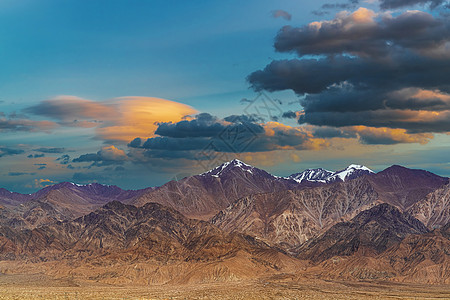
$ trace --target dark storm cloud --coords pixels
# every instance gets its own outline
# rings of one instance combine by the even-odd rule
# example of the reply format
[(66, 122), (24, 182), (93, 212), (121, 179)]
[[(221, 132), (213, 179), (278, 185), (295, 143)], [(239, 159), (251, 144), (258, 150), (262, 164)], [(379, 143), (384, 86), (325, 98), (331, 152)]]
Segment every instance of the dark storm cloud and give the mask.
[(432, 9), (433, 9), (444, 4), (448, 4), (448, 1), (440, 0), (380, 0), (380, 8), (385, 9), (394, 9), (404, 7), (408, 7), (416, 5), (427, 5)]
[(316, 94), (344, 83), (358, 89), (374, 88), (388, 90), (412, 86), (430, 89), (439, 89), (443, 91), (450, 91), (450, 59), (437, 59), (415, 55), (405, 55), (396, 57), (396, 60), (379, 61), (355, 57), (341, 56), (313, 59), (276, 60), (267, 65), (264, 70), (257, 71), (249, 75), (248, 80), (256, 90), (276, 91), (290, 89), (301, 95), (307, 93)]
[(90, 153), (81, 155), (77, 158), (73, 159), (72, 162), (77, 163), (88, 162), (92, 162), (90, 167), (95, 166), (99, 167), (104, 166), (118, 164), (123, 164), (128, 158), (123, 150), (119, 149), (114, 146), (105, 146), (100, 150), (96, 153)]
[(277, 91), (290, 89), (303, 96), (300, 101), (304, 110), (299, 115), (299, 122), (313, 125), (342, 127), (360, 125), (377, 127), (400, 128), (411, 132), (450, 132), (449, 120), (450, 112), (450, 19), (438, 18), (423, 12), (411, 11), (395, 16), (387, 14), (377, 15), (373, 12), (365, 9), (360, 9), (353, 13), (340, 13), (334, 20), (318, 22), (298, 28), (284, 27), (277, 36), (275, 46), (278, 51), (287, 52), (295, 52), (300, 55), (299, 59), (273, 61), (262, 70), (250, 74), (248, 80), (255, 90)]
[(282, 115), (282, 118), (293, 119), (295, 119), (297, 116), (295, 112), (291, 111), (286, 111), (288, 112), (284, 112)]
[(136, 138), (130, 142), (127, 146), (133, 148), (138, 148), (140, 147), (142, 143), (142, 139), (140, 138)]
[(295, 51), (300, 55), (331, 55), (347, 53), (363, 56), (378, 57), (383, 57), (397, 51), (398, 47), (414, 51), (423, 51), (443, 44), (449, 39), (449, 21), (445, 19), (437, 19), (425, 12), (413, 11), (405, 12), (396, 17), (388, 16), (376, 17), (375, 12), (362, 8), (352, 14), (341, 14), (331, 21), (322, 21), (299, 27), (286, 26), (281, 29), (275, 40), (275, 49), (280, 52), (288, 52)]
[(161, 123), (156, 133), (166, 135), (150, 138), (143, 142), (139, 139), (135, 139), (128, 144), (130, 151), (129, 155), (133, 161), (140, 161), (139, 155), (148, 158), (175, 158), (198, 159), (198, 154), (204, 151), (209, 151), (227, 153), (254, 152), (262, 152), (283, 149), (310, 149), (319, 147), (324, 141), (317, 141), (311, 136), (310, 132), (302, 128), (295, 128), (276, 123), (258, 123), (259, 118), (255, 116), (239, 115), (234, 115), (219, 119), (208, 114), (202, 114), (189, 121), (183, 121), (176, 123)]
[(95, 153), (91, 153), (87, 154), (84, 154), (80, 156), (77, 158), (73, 159), (73, 162), (86, 162), (101, 161), (102, 159), (102, 158), (99, 154)]
[(287, 12), (283, 10), (275, 10), (273, 11), (272, 12), (272, 16), (275, 18), (282, 18), (286, 20), (291, 20), (292, 16), (292, 15)]
[(65, 150), (65, 148), (40, 148), (36, 149), (33, 149), (33, 151), (45, 153), (56, 154), (63, 153)]
[(340, 127), (361, 125), (373, 127), (383, 127), (407, 129), (409, 133), (428, 132), (450, 132), (450, 112), (441, 113), (440, 115), (436, 115), (432, 112), (418, 114), (413, 111), (387, 110), (375, 110), (377, 111), (341, 112), (317, 112), (305, 113), (299, 117), (299, 124), (306, 123), (319, 126), (323, 125)]
[(6, 147), (0, 147), (0, 157), (12, 155), (16, 155), (24, 153), (25, 151), (21, 149), (18, 149)]
[(202, 113), (194, 117), (196, 118), (190, 121), (186, 120), (175, 123), (160, 123), (155, 133), (156, 134), (162, 136), (178, 138), (183, 137), (205, 137), (214, 136), (218, 134), (225, 129), (225, 125), (218, 122), (216, 117), (214, 117), (207, 113)]

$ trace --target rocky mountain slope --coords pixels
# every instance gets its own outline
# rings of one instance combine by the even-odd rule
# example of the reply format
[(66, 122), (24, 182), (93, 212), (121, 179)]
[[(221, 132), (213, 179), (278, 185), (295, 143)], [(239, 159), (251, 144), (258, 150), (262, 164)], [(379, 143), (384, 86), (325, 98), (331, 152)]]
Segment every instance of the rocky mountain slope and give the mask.
[(313, 276), (323, 278), (345, 280), (386, 280), (402, 282), (445, 284), (450, 284), (450, 223), (433, 231), (429, 231), (416, 219), (406, 213), (402, 213), (397, 209), (387, 204), (383, 204), (362, 213), (349, 222), (336, 224), (330, 230), (299, 248), (299, 257), (308, 257), (314, 261), (315, 265), (309, 267), (302, 275), (308, 277)]
[(69, 278), (73, 277), (110, 283), (138, 282), (142, 284), (224, 281), (261, 278), (269, 276), (313, 277), (356, 280), (367, 279), (438, 283), (449, 283), (450, 180), (425, 171), (393, 166), (376, 174), (362, 166), (352, 165), (342, 171), (333, 172), (323, 169), (307, 170), (287, 178), (275, 176), (236, 159), (205, 173), (170, 182), (160, 187), (133, 191), (98, 184), (82, 185), (63, 183), (48, 187), (28, 196), (0, 189), (0, 273), (27, 273), (39, 271), (52, 276)]
[(372, 187), (365, 177), (346, 182), (340, 182), (313, 188), (252, 195), (238, 200), (212, 218), (210, 222), (225, 230), (231, 232), (244, 232), (280, 246), (287, 250), (294, 248), (338, 222), (352, 217), (359, 212), (372, 206), (378, 201), (379, 195)]
[(428, 232), (428, 229), (419, 221), (407, 213), (403, 213), (398, 209), (388, 204), (384, 203), (362, 212), (350, 221), (337, 223), (323, 234), (313, 239), (298, 248), (298, 256), (316, 262), (327, 260), (335, 256), (348, 256), (358, 253), (359, 255), (372, 256), (382, 253), (391, 246), (400, 242), (409, 234), (423, 234)]
[[(312, 237), (319, 235), (335, 224), (341, 221), (349, 220), (362, 211), (381, 203), (388, 203), (397, 207), (402, 211), (409, 211), (428, 225), (426, 218), (430, 215), (430, 223), (443, 225), (450, 216), (448, 201), (447, 189), (438, 189), (448, 183), (448, 178), (444, 178), (423, 170), (415, 170), (397, 166), (393, 166), (379, 173), (350, 180), (328, 184), (324, 184), (311, 188), (253, 195), (239, 199), (211, 219), (212, 223), (225, 230), (232, 232), (244, 232), (255, 236), (282, 247), (288, 251), (300, 245)], [(433, 192), (437, 193), (435, 197), (426, 195)], [(427, 211), (427, 207), (432, 207), (432, 212)]]
[(134, 198), (152, 189), (151, 188), (140, 190), (123, 190), (116, 186), (107, 185), (103, 185), (96, 183), (85, 185), (80, 185), (68, 182), (63, 182), (58, 184), (46, 187), (32, 194), (26, 194), (12, 193), (6, 190), (1, 191), (0, 200), (0, 224), (9, 225), (15, 227), (31, 229), (41, 225), (53, 223), (55, 221), (71, 220), (89, 213), (111, 201), (117, 200), (125, 202), (130, 199)]
[(438, 228), (445, 225), (450, 222), (450, 184), (448, 184), (428, 194), (426, 197), (412, 205), (408, 210), (411, 214), (424, 223), (427, 227), (431, 229)]
[(139, 206), (149, 202), (159, 203), (176, 209), (185, 215), (192, 218), (197, 218), (206, 220), (238, 199), (250, 195), (262, 193), (283, 191), (289, 189), (298, 189), (312, 184), (307, 184), (301, 185), (292, 180), (272, 175), (265, 171), (246, 164), (239, 160), (235, 159), (212, 170), (199, 175), (191, 176), (178, 181), (172, 181), (156, 189), (143, 194), (128, 203)]
[[(95, 273), (103, 281), (115, 280), (117, 273), (111, 273), (111, 266), (122, 272), (121, 276), (136, 276), (135, 270), (129, 270), (130, 266), (142, 265), (148, 272), (146, 280), (163, 281), (178, 280), (197, 280), (225, 276), (227, 280), (241, 276), (257, 277), (263, 275), (279, 273), (283, 270), (292, 270), (299, 266), (300, 262), (265, 244), (249, 236), (238, 234), (227, 234), (207, 222), (189, 219), (174, 210), (155, 203), (149, 203), (139, 208), (114, 201), (93, 212), (70, 222), (62, 222), (29, 230), (21, 230), (8, 227), (0, 227), (0, 272), (4, 272), (1, 267), (13, 264), (17, 266), (26, 261), (36, 264), (48, 262), (41, 267), (48, 272), (53, 274), (57, 270), (45, 269), (50, 265), (58, 264), (60, 269), (56, 272), (61, 276), (66, 276), (73, 271), (85, 278)], [(204, 274), (188, 274), (196, 268), (204, 268)], [(96, 271), (79, 269), (80, 263), (83, 269), (91, 265)]]

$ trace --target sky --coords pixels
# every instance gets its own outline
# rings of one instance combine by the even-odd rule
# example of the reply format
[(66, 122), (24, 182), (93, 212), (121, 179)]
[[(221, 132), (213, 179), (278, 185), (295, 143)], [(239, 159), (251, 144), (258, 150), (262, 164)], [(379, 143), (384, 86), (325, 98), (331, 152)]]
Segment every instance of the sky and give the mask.
[(160, 1), (0, 0), (0, 187), (17, 192), (30, 193), (48, 185), (64, 181), (86, 184), (96, 182), (132, 189), (161, 185), (168, 181), (203, 172), (235, 157), (280, 176), (286, 176), (310, 168), (322, 167), (338, 171), (351, 163), (362, 164), (378, 172), (393, 164), (425, 169), (443, 176), (450, 176), (450, 10), (450, 2), (442, 0), (397, 0), (301, 1), (297, 0), (201, 1)]

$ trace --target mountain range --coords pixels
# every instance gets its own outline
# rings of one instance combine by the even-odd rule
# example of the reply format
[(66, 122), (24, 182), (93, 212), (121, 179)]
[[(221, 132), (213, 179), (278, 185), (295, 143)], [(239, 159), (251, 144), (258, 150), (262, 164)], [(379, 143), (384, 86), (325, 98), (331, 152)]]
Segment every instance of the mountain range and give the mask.
[(395, 165), (377, 173), (364, 166), (352, 165), (336, 173), (325, 169), (310, 169), (285, 177), (276, 176), (238, 160), (232, 160), (207, 172), (168, 183), (159, 187), (136, 190), (123, 190), (118, 187), (98, 184), (80, 185), (66, 182), (47, 187), (33, 194), (25, 195), (0, 189), (0, 273), (30, 273), (38, 271), (59, 278), (66, 277), (110, 283), (126, 283), (153, 284), (245, 280), (287, 274), (299, 278), (345, 279), (352, 280), (383, 280), (430, 283), (450, 283), (450, 180), (424, 170), (410, 169)]

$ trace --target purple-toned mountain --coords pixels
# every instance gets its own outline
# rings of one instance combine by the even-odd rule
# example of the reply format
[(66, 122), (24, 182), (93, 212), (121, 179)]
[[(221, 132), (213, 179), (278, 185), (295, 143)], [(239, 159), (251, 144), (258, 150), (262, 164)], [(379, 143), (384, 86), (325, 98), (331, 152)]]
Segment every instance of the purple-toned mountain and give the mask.
[(265, 171), (244, 163), (240, 160), (234, 159), (215, 168), (207, 172), (197, 175), (188, 177), (178, 181), (172, 181), (154, 190), (151, 190), (133, 199), (128, 203), (140, 206), (150, 202), (156, 202), (176, 209), (188, 217), (206, 220), (238, 199), (250, 195), (271, 192), (279, 192), (291, 189), (298, 189), (303, 187), (314, 186), (314, 183), (310, 183), (300, 184), (294, 180), (272, 175)]
[(5, 224), (19, 228), (34, 228), (37, 226), (57, 221), (67, 220), (71, 220), (89, 213), (107, 203), (116, 200), (124, 202), (152, 189), (151, 188), (140, 190), (123, 190), (116, 186), (110, 185), (103, 185), (96, 183), (85, 185), (80, 185), (68, 182), (64, 182), (46, 187), (32, 194), (26, 194), (12, 193), (4, 189), (0, 191), (0, 216), (4, 216), (0, 220), (0, 224)]
[(416, 203), (424, 198), (430, 193), (443, 186), (449, 182), (449, 178), (439, 176), (430, 172), (418, 169), (411, 169), (396, 165), (394, 165), (368, 178), (376, 191), (382, 195), (382, 200), (387, 203), (391, 204), (403, 210), (407, 210)]

